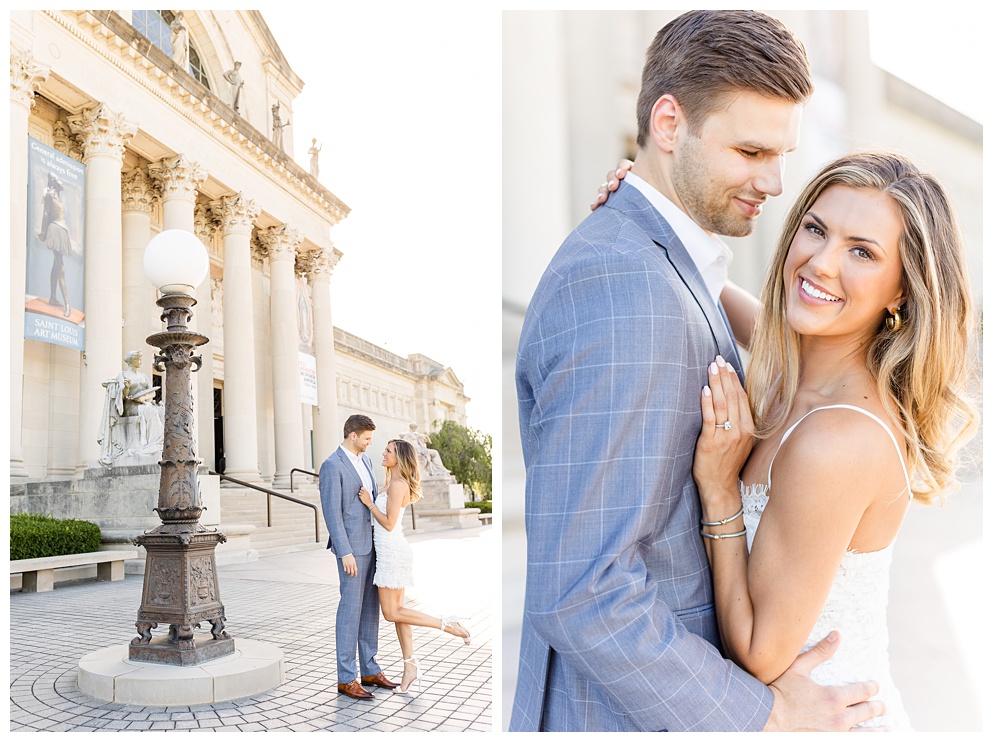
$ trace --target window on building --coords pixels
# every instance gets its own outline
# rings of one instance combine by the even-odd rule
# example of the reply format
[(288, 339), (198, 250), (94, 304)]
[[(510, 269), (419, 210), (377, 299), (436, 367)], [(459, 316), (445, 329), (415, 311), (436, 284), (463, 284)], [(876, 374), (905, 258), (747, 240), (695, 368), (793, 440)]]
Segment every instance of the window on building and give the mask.
[(192, 44), (190, 44), (189, 53), (190, 73), (199, 83), (208, 89), (210, 89), (209, 81), (207, 77), (205, 68), (201, 61), (198, 53)]
[[(176, 18), (172, 10), (132, 10), (132, 25), (137, 30), (168, 56), (172, 56), (172, 51), (170, 24)], [(189, 45), (189, 67), (188, 72), (201, 84), (210, 89), (210, 85), (204, 66), (196, 49), (191, 41)]]

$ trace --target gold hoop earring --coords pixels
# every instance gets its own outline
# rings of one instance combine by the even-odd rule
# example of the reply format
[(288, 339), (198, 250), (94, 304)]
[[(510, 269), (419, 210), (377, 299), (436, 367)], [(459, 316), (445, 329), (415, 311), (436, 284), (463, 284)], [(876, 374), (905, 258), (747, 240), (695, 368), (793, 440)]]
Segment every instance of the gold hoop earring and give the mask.
[(886, 317), (885, 322), (887, 328), (892, 332), (896, 332), (900, 330), (902, 326), (902, 318), (898, 307), (890, 311), (890, 316)]

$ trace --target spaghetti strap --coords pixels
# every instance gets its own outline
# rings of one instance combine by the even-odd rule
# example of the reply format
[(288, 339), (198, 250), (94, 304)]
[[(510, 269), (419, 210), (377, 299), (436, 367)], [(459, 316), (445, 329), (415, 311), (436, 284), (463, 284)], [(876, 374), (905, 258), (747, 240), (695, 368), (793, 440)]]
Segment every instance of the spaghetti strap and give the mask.
[(907, 486), (909, 497), (912, 501), (913, 496), (908, 472), (896, 438), (888, 426), (877, 416), (859, 407), (842, 404), (819, 407), (811, 410), (790, 427), (783, 436), (777, 449), (770, 463), (767, 481), (767, 486), (771, 489), (771, 481), (772, 467), (779, 450), (799, 424), (809, 415), (816, 411), (828, 409), (850, 409), (861, 413), (876, 421), (886, 432), (896, 448)]

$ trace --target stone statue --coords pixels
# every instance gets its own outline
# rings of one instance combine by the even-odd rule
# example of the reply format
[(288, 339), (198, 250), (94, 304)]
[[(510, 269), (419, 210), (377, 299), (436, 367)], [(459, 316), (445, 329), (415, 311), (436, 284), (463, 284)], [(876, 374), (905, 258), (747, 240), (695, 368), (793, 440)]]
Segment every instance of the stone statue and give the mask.
[(401, 439), (411, 443), (418, 453), (423, 476), (445, 476), (450, 474), (443, 464), (437, 450), (429, 448), (430, 438), (425, 434), (417, 431), (417, 426), (414, 422), (409, 425), (410, 432), (400, 435)]
[(272, 141), (280, 151), (285, 151), (283, 145), (283, 128), (291, 123), (289, 119), (284, 123), (281, 120), (279, 111), (281, 103), (277, 102), (272, 107), (273, 130)]
[(319, 162), (318, 160), (321, 147), (317, 146), (317, 142), (316, 138), (312, 138), (312, 145), (308, 152), (311, 156), (310, 161), (310, 173), (313, 177), (317, 178), (319, 174)]
[(235, 61), (233, 68), (223, 73), (224, 80), (230, 84), (231, 106), (237, 114), (240, 109), (242, 94), (242, 90), (244, 83), (240, 73), (240, 69), (242, 65), (242, 61)]
[(139, 371), (142, 357), (141, 351), (132, 351), (124, 357), (125, 369), (115, 377), (107, 380), (102, 385), (107, 391), (98, 442), (101, 446), (99, 464), (110, 467), (121, 457), (135, 457), (161, 455), (164, 436), (164, 408), (154, 403), (154, 394), (158, 387), (150, 386), (148, 377)]
[(189, 71), (189, 33), (182, 21), (183, 14), (180, 10), (175, 16), (170, 25), (172, 52), (172, 60), (184, 71)]

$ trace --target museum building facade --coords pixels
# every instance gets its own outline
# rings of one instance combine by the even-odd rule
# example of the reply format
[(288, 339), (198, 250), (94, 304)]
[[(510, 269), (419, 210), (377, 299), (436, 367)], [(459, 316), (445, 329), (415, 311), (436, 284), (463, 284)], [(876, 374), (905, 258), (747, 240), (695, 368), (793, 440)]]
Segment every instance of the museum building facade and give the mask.
[(290, 67), (258, 11), (19, 11), (11, 12), (10, 482), (73, 478), (101, 465), (99, 433), (108, 405), (104, 383), (120, 375), (126, 354), (142, 351), (137, 371), (162, 388), (146, 338), (162, 329), (155, 288), (144, 275), (143, 250), (153, 236), (169, 228), (190, 231), (202, 241), (210, 258), (209, 276), (197, 290), (192, 328), (209, 337), (194, 384), (198, 453), (208, 468), (242, 480), (287, 488), (293, 468), (316, 469), (341, 440), (341, 423), (353, 412), (371, 415), (386, 438), (400, 435), (412, 422), (428, 433), (439, 420), (465, 421), (466, 394), (453, 370), (423, 355), (399, 356), (332, 325), (332, 275), (343, 254), (331, 242), (331, 228), (349, 214), (349, 207), (293, 159), (291, 111), (304, 82)]

